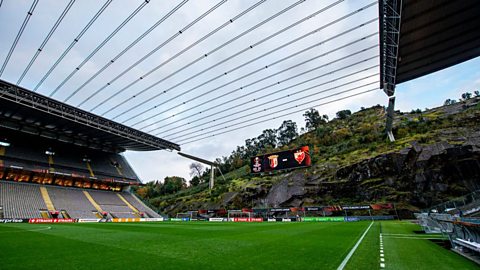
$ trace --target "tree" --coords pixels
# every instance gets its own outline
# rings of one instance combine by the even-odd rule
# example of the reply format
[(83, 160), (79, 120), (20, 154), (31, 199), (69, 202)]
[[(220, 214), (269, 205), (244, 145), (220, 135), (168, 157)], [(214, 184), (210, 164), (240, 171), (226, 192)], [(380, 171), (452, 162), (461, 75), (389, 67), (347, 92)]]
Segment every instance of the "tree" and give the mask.
[(251, 138), (253, 139), (249, 139), (245, 140), (245, 158), (250, 157), (256, 155), (259, 149), (258, 148), (258, 139), (256, 138)]
[(171, 176), (173, 177), (165, 177), (162, 190), (164, 194), (172, 194), (177, 192), (187, 187), (185, 179), (181, 177), (175, 176)]
[(479, 90), (475, 90), (477, 91), (474, 91), (474, 93), (476, 97), (480, 97), (480, 91)]
[(326, 115), (320, 116), (319, 112), (316, 109), (312, 108), (311, 109), (306, 111), (303, 115), (305, 118), (306, 125), (306, 129), (309, 131), (315, 130), (316, 128), (322, 124), (326, 123), (328, 120), (328, 116)]
[(262, 134), (257, 137), (258, 144), (258, 148), (263, 149), (265, 149), (269, 147), (271, 148), (275, 148), (277, 144), (276, 131), (277, 130), (271, 129), (265, 129), (267, 130), (263, 130)]
[(447, 99), (446, 101), (445, 99), (444, 105), (451, 105), (456, 103), (456, 100), (454, 99)]
[(341, 110), (336, 113), (336, 117), (339, 119), (344, 119), (348, 118), (351, 114), (351, 111), (349, 110)]
[(468, 92), (466, 92), (461, 95), (461, 96), (463, 100), (467, 100), (471, 98), (472, 97), (472, 93)]
[(289, 143), (298, 136), (297, 127), (296, 123), (291, 120), (285, 120), (282, 124), (277, 130), (277, 132), (278, 138), (277, 136), (278, 145), (281, 146), (287, 145)]
[(198, 176), (194, 176), (190, 181), (190, 185), (193, 186), (198, 186), (200, 183), (200, 178)]
[(195, 162), (194, 162), (189, 165), (190, 171), (190, 176), (192, 177), (196, 176), (199, 177), (201, 176), (204, 169), (204, 167), (201, 163)]

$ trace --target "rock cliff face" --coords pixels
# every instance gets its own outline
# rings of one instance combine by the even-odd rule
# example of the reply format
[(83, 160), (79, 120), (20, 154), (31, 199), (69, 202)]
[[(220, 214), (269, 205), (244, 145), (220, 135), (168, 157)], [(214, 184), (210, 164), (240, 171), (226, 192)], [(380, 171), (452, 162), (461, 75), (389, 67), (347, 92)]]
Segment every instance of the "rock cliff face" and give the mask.
[(324, 188), (322, 184), (316, 186), (319, 193), (324, 192), (334, 197), (346, 197), (356, 201), (374, 201), (382, 198), (397, 202), (405, 202), (418, 207), (425, 207), (445, 200), (447, 196), (457, 196), (480, 188), (480, 150), (479, 137), (475, 137), (478, 142), (474, 145), (454, 145), (444, 142), (437, 143), (425, 146), (415, 145), (392, 154), (385, 154), (339, 169), (335, 174), (336, 179), (344, 181), (333, 187)]

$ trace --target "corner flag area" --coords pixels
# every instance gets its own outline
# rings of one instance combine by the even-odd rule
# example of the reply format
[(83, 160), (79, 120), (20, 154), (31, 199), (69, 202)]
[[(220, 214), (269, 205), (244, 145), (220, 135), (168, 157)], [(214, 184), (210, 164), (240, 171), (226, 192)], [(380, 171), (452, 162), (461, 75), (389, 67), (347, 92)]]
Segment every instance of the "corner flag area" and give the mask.
[(55, 224), (0, 224), (0, 253), (1, 269), (21, 269), (54, 268), (62, 265), (70, 269), (437, 269), (477, 269), (477, 265), (442, 246), (444, 237), (439, 234), (430, 234), (418, 233), (421, 229), (418, 225), (408, 222), (392, 221), (372, 222), (363, 220), (362, 222), (288, 223), (220, 223), (208, 222), (112, 223)]

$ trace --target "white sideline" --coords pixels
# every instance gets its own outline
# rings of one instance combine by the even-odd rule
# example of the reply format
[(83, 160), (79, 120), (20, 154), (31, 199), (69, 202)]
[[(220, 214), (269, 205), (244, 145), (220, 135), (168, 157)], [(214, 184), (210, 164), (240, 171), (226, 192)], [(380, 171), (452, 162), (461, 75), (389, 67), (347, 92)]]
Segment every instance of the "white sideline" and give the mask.
[(338, 270), (343, 270), (346, 265), (362, 241), (365, 236), (366, 235), (373, 224), (374, 222), (372, 221), (368, 228), (367, 228), (363, 234), (351, 250), (348, 254), (344, 259), (337, 269)]
[(4, 231), (0, 232), (0, 234), (3, 233), (18, 233), (31, 232), (40, 231), (49, 230), (52, 228), (49, 226), (47, 227), (34, 229), (26, 230), (16, 231), (18, 230), (14, 231)]

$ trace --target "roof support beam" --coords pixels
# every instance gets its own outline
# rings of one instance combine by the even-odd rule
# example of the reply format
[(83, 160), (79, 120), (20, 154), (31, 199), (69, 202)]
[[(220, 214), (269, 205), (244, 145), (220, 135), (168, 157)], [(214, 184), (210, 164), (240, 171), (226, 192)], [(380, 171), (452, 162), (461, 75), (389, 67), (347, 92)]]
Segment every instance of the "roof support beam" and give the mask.
[(380, 86), (389, 97), (393, 96), (395, 92), (397, 65), (399, 60), (398, 54), (399, 48), (400, 34), (402, 7), (402, 0), (379, 0), (380, 10), (380, 37), (381, 61), (380, 65), (381, 73), (381, 84)]
[(95, 129), (104, 132), (124, 141), (133, 142), (139, 146), (132, 149), (144, 148), (147, 150), (160, 150), (164, 149), (171, 150), (180, 150), (180, 146), (176, 144), (112, 121), (50, 98), (44, 96), (9, 83), (4, 81), (0, 80), (0, 100), (4, 100), (4, 102), (11, 102), (18, 105), (46, 113), (54, 118), (66, 120), (89, 129)]

